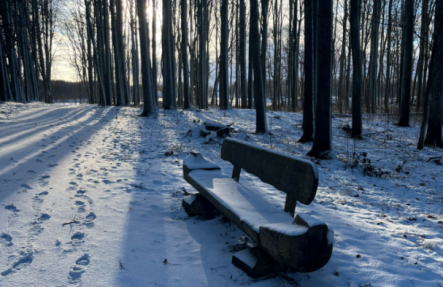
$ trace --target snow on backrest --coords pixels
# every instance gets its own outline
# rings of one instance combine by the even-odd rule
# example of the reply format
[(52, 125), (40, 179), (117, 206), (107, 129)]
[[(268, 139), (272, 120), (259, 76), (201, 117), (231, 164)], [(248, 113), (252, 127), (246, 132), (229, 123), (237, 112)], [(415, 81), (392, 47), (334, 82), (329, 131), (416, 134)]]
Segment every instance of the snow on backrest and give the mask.
[(224, 141), (221, 152), (222, 159), (230, 162), (235, 166), (239, 167), (261, 179), (264, 182), (269, 184), (295, 198), (301, 203), (307, 205), (311, 203), (315, 197), (318, 184), (318, 174), (316, 166), (311, 162), (303, 160), (293, 156), (252, 144), (227, 137)]

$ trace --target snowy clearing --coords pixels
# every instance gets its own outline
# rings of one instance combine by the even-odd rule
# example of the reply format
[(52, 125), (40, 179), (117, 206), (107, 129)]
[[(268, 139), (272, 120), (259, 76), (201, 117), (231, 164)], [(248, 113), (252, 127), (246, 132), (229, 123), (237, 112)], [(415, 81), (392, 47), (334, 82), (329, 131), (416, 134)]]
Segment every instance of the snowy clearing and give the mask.
[[(268, 112), (268, 124), (272, 135), (255, 135), (255, 112), (249, 110), (161, 111), (156, 118), (139, 118), (140, 109), (78, 105), (48, 105), (37, 103), (26, 105), (8, 103), (0, 105), (0, 286), (226, 286), (230, 285), (285, 286), (443, 286), (443, 168), (439, 160), (431, 158), (442, 156), (441, 150), (429, 148), (417, 152), (418, 123), (411, 128), (399, 128), (386, 122), (386, 117), (364, 117), (365, 141), (349, 140), (342, 127), (351, 122), (349, 117), (333, 118), (333, 140), (336, 160), (313, 160), (318, 166), (320, 181), (316, 198), (310, 206), (298, 205), (296, 210), (326, 222), (335, 232), (334, 250), (330, 261), (324, 268), (309, 274), (283, 274), (276, 277), (253, 280), (231, 264), (232, 255), (246, 246), (248, 241), (237, 227), (221, 216), (211, 219), (188, 217), (182, 208), (183, 188), (190, 192), (194, 191), (182, 177), (182, 161), (190, 151), (198, 151), (221, 167), (224, 174), (231, 175), (232, 165), (220, 159), (221, 139), (212, 139), (208, 144), (203, 137), (186, 136), (187, 132), (208, 120), (233, 125), (235, 138), (271, 148), (309, 160), (306, 155), (312, 144), (299, 144), (302, 117), (300, 113)], [(285, 194), (263, 183), (255, 177), (242, 172), (240, 182), (283, 210)], [(357, 162), (352, 158), (355, 151)]]

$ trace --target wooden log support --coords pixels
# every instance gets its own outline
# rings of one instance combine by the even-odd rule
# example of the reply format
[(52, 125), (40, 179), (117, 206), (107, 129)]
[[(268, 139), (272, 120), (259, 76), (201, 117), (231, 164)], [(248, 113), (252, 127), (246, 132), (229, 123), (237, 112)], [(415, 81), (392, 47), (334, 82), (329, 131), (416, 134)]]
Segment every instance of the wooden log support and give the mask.
[(258, 278), (271, 275), (277, 274), (284, 271), (282, 267), (259, 246), (251, 248), (247, 248), (234, 254), (232, 258), (232, 263), (238, 268), (242, 270), (252, 278)]
[(200, 215), (205, 213), (214, 209), (213, 205), (207, 200), (202, 196), (199, 194), (194, 194), (187, 196), (183, 199), (182, 204), (183, 207), (186, 213), (190, 216)]

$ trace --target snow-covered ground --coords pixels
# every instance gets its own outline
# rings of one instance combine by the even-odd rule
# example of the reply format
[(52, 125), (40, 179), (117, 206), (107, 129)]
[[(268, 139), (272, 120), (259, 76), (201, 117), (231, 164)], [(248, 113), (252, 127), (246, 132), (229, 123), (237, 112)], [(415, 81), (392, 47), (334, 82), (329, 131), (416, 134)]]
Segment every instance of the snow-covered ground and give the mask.
[[(249, 110), (173, 112), (161, 111), (156, 118), (139, 118), (140, 109), (32, 103), (27, 105), (7, 103), (0, 105), (0, 286), (227, 286), (234, 285), (281, 286), (443, 286), (443, 167), (430, 158), (441, 156), (441, 150), (429, 148), (419, 152), (415, 149), (418, 132), (417, 118), (412, 128), (399, 128), (386, 122), (386, 118), (364, 117), (365, 141), (352, 141), (342, 129), (351, 119), (337, 116), (333, 121), (335, 160), (315, 160), (320, 173), (319, 189), (315, 201), (309, 206), (297, 206), (297, 212), (307, 213), (326, 222), (335, 232), (334, 250), (330, 261), (324, 268), (309, 274), (282, 274), (277, 277), (253, 280), (231, 264), (232, 254), (245, 246), (244, 234), (221, 216), (211, 220), (187, 216), (181, 207), (183, 188), (190, 192), (194, 191), (182, 178), (182, 161), (190, 151), (196, 150), (220, 165), (224, 173), (231, 175), (232, 167), (220, 159), (221, 138), (208, 143), (202, 138), (186, 136), (189, 130), (208, 120), (234, 125), (234, 137), (309, 159), (306, 155), (312, 145), (296, 143), (301, 134), (301, 113), (268, 112), (268, 125), (272, 135), (254, 135), (255, 113)], [(257, 190), (258, 195), (283, 209), (285, 194), (242, 172), (240, 182)], [(358, 155), (357, 163), (353, 157), (354, 151)]]

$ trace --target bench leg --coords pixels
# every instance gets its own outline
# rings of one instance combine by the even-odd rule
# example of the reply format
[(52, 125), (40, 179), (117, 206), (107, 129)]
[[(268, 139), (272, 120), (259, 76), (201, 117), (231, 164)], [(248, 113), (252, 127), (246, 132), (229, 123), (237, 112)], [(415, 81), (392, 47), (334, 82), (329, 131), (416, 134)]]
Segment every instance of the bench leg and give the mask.
[(232, 258), (232, 263), (238, 268), (244, 271), (248, 275), (253, 278), (258, 278), (266, 276), (273, 275), (277, 274), (283, 271), (283, 268), (263, 250), (260, 246), (245, 249), (234, 254)]
[(211, 211), (215, 209), (214, 208), (212, 204), (202, 196), (199, 194), (192, 194), (194, 195), (187, 196), (183, 199), (182, 204), (183, 207), (187, 214), (190, 216), (200, 215)]

